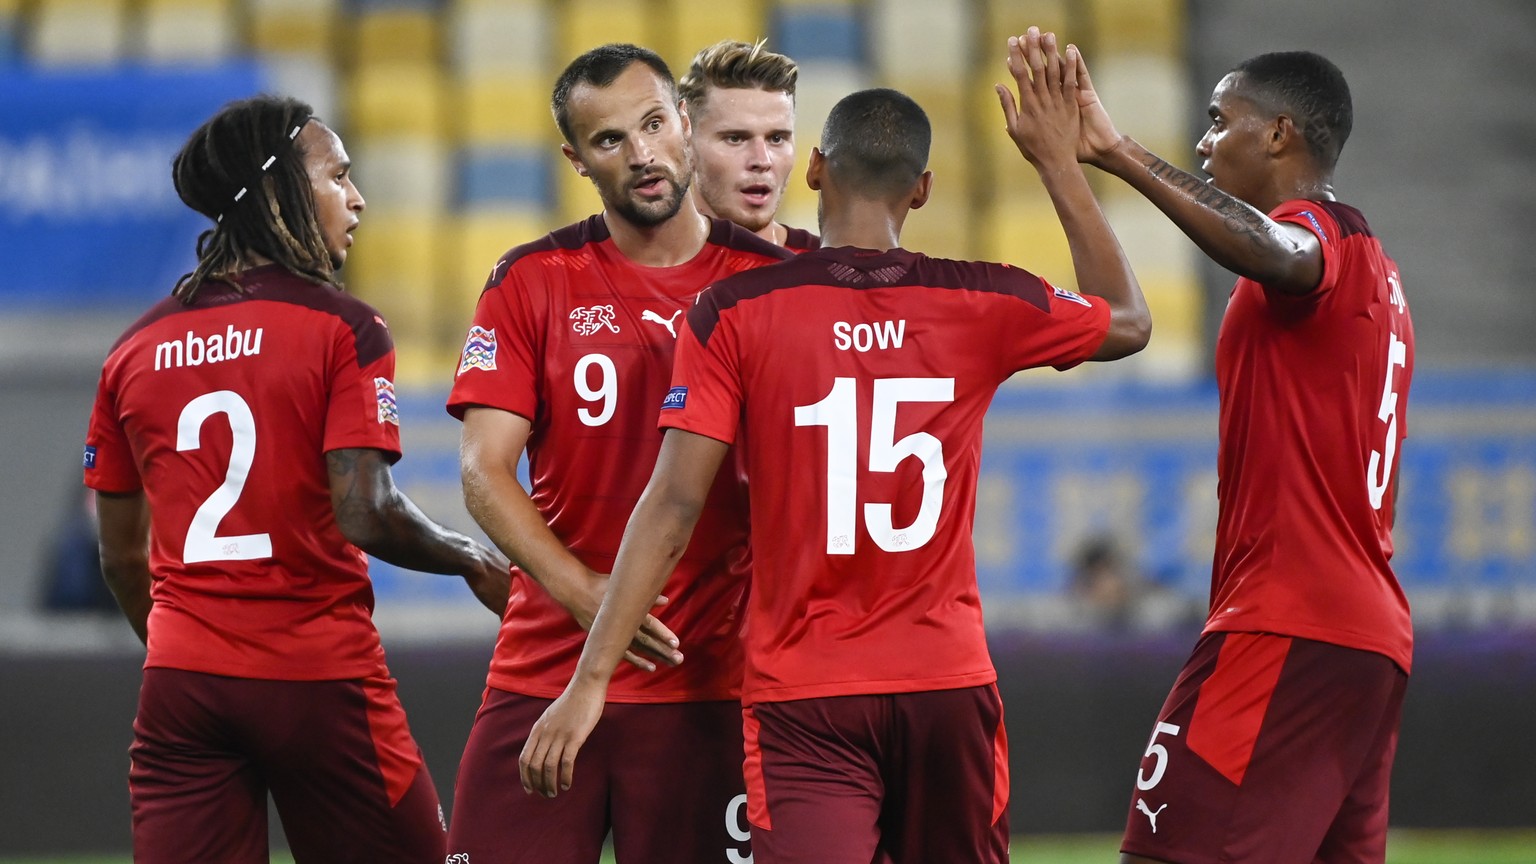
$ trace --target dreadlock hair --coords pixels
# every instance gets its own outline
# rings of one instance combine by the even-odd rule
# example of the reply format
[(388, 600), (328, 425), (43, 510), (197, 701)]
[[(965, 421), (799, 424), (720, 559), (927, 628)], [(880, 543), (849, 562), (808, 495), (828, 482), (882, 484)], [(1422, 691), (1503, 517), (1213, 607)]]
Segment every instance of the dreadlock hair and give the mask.
[(1333, 170), (1352, 129), (1352, 102), (1349, 88), (1340, 69), (1326, 58), (1307, 50), (1263, 54), (1240, 63), (1231, 71), (1240, 74), (1239, 91), (1274, 114), (1286, 113), (1291, 115), (1317, 164), (1325, 170)]
[(228, 103), (191, 135), (171, 164), (176, 193), (187, 206), (215, 221), (215, 226), (199, 235), (196, 245), (198, 264), (194, 271), (181, 277), (171, 294), (184, 303), (191, 303), (201, 285), (210, 279), (232, 283), (230, 275), (250, 268), (254, 256), (261, 256), (316, 284), (339, 284), (316, 217), (312, 191), (301, 147), (295, 142), (299, 131), (313, 116), (312, 106), (291, 97), (263, 95)]
[(673, 74), (663, 59), (651, 50), (629, 43), (610, 43), (592, 49), (573, 60), (561, 73), (552, 92), (551, 109), (560, 131), (567, 144), (574, 146), (568, 103), (571, 92), (579, 85), (584, 84), (599, 88), (607, 88), (635, 62), (644, 63), (664, 84), (671, 93), (675, 104), (677, 100), (677, 87)]
[(709, 89), (759, 89), (771, 92), (784, 92), (794, 100), (798, 75), (798, 64), (788, 56), (765, 50), (765, 39), (752, 43), (724, 39), (698, 52), (686, 73), (678, 82), (679, 93), (694, 115), (702, 112), (706, 103)]

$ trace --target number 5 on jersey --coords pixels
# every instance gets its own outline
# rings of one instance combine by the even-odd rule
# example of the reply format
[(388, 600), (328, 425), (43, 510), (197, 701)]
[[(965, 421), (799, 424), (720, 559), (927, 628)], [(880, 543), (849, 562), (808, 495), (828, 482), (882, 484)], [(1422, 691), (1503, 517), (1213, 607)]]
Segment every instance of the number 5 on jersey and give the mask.
[[(910, 551), (924, 546), (934, 536), (942, 506), (944, 485), (947, 477), (941, 440), (930, 434), (918, 431), (895, 441), (896, 409), (901, 402), (950, 403), (954, 398), (954, 378), (887, 378), (874, 380), (867, 471), (893, 473), (904, 459), (914, 456), (922, 462), (923, 494), (914, 523), (901, 529), (892, 525), (892, 503), (865, 503), (864, 520), (866, 529), (878, 547), (889, 552)], [(837, 377), (829, 394), (816, 404), (795, 407), (795, 426), (827, 426), (827, 555), (854, 555), (857, 513), (858, 461), (858, 386), (855, 378)]]

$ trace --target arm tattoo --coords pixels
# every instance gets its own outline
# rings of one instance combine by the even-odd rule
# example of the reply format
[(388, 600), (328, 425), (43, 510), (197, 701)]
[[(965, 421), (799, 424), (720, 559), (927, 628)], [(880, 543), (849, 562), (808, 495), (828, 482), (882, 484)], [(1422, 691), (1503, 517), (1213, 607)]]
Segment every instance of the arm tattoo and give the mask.
[(1172, 165), (1154, 154), (1149, 153), (1143, 164), (1152, 176), (1183, 193), (1200, 206), (1220, 215), (1228, 232), (1246, 238), (1255, 250), (1263, 250), (1272, 235), (1269, 220), (1253, 208), (1206, 182)]
[(363, 478), (359, 469), (364, 454), (356, 450), (343, 449), (330, 451), (326, 455), (328, 472), (332, 480), (332, 488), (336, 487), (338, 481), (342, 482), (344, 491), (336, 502), (335, 516), (339, 525), (355, 524), (358, 519), (366, 519), (372, 511), (368, 497), (362, 488)]

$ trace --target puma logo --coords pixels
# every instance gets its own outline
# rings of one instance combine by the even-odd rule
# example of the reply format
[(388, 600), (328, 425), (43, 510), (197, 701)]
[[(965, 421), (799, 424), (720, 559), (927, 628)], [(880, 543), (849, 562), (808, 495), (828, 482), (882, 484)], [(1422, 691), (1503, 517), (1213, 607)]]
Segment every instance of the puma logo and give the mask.
[(1157, 817), (1168, 805), (1166, 803), (1159, 807), (1155, 811), (1151, 810), (1143, 799), (1138, 798), (1136, 802), (1136, 808), (1147, 816), (1153, 833), (1157, 833), (1157, 827), (1156, 823)]
[(677, 334), (673, 323), (678, 316), (682, 314), (684, 310), (676, 310), (670, 318), (663, 319), (659, 314), (651, 310), (647, 309), (642, 311), (641, 320), (646, 322), (655, 323), (665, 327), (675, 340)]

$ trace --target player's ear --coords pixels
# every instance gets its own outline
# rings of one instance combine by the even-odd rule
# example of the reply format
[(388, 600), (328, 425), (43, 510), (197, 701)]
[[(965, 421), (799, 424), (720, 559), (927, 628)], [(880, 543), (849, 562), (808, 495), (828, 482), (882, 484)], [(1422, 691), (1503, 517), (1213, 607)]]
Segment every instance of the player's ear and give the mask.
[(932, 171), (924, 171), (915, 183), (909, 205), (909, 209), (919, 209), (927, 203), (931, 194), (933, 176)]
[(1290, 116), (1285, 114), (1279, 114), (1271, 122), (1267, 142), (1270, 155), (1277, 155), (1289, 147), (1305, 146), (1305, 142), (1303, 137)]
[(677, 110), (680, 118), (682, 130), (685, 138), (691, 138), (691, 118), (687, 108), (687, 104), (685, 99), (679, 99), (677, 106)]
[(825, 169), (825, 158), (818, 147), (812, 146), (806, 173), (806, 183), (810, 189), (819, 191), (822, 187)]
[(575, 150), (570, 144), (561, 144), (561, 151), (578, 175), (587, 178), (589, 174), (584, 164)]

